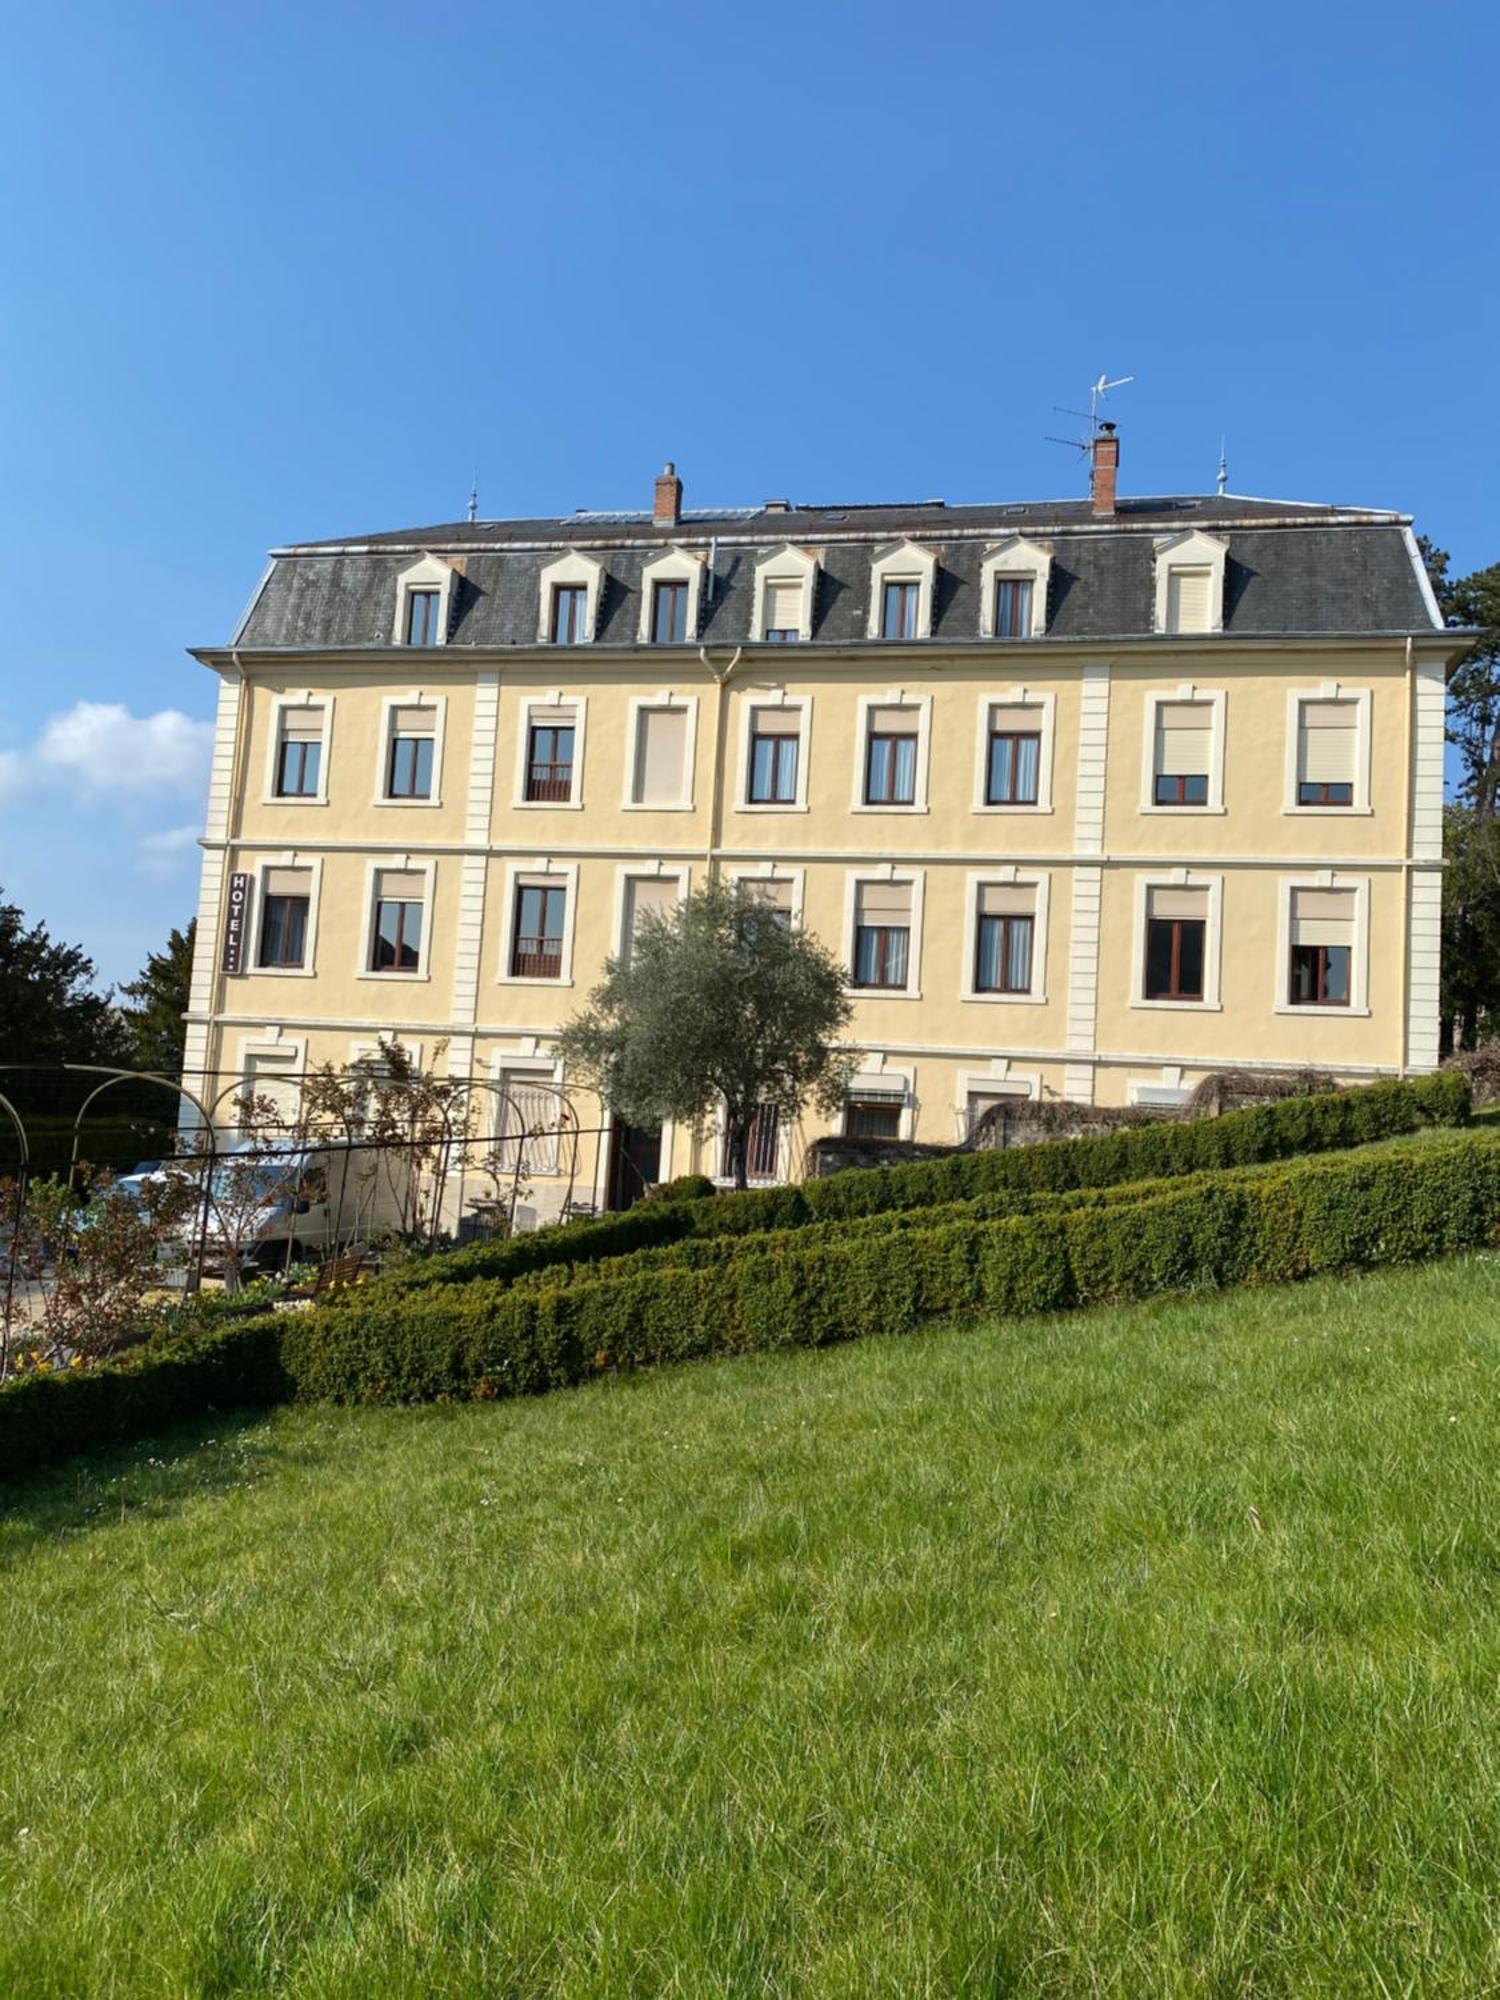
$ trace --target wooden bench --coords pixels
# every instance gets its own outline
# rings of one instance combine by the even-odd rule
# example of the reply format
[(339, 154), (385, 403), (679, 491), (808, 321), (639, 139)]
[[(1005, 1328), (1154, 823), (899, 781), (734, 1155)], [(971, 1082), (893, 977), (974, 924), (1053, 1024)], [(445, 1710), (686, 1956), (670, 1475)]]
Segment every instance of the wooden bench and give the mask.
[(353, 1283), (366, 1272), (374, 1268), (374, 1261), (369, 1252), (358, 1251), (328, 1260), (320, 1266), (313, 1284), (312, 1293), (315, 1298), (332, 1288)]

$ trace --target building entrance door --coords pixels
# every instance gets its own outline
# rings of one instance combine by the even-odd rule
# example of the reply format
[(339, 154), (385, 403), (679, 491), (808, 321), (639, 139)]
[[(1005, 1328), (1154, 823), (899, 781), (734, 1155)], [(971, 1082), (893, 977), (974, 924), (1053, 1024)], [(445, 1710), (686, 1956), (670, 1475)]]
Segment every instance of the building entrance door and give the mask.
[(660, 1178), (661, 1150), (661, 1128), (637, 1128), (618, 1119), (612, 1124), (609, 1181), (607, 1207), (612, 1210), (626, 1209), (642, 1197), (646, 1187)]

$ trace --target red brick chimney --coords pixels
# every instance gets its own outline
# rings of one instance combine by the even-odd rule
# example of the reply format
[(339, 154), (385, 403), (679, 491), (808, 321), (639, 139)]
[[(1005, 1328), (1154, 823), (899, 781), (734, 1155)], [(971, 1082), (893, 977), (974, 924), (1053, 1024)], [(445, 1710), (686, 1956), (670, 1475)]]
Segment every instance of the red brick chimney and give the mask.
[(1101, 423), (1092, 443), (1091, 488), (1092, 513), (1096, 516), (1113, 516), (1116, 511), (1116, 491), (1120, 446), (1114, 423), (1106, 421)]
[(655, 482), (653, 514), (654, 526), (676, 526), (681, 518), (682, 481), (676, 476), (674, 462), (668, 461)]

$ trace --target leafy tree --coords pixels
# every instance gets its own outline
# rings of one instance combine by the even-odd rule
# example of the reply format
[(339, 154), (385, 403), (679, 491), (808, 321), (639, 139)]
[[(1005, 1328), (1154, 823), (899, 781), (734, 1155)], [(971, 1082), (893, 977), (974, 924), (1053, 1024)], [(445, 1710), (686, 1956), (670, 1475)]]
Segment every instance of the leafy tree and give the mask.
[(1448, 623), (1478, 629), (1479, 639), (1450, 669), (1448, 685), (1448, 739), (1457, 749), (1459, 767), (1457, 798), (1445, 810), (1442, 978), (1442, 1047), (1447, 1054), (1456, 1046), (1471, 1048), (1500, 1025), (1500, 563), (1454, 580), (1449, 574), (1450, 556), (1424, 537), (1419, 544), (1440, 610)]
[(595, 1088), (613, 1111), (639, 1125), (679, 1119), (699, 1128), (722, 1105), (735, 1184), (746, 1186), (749, 1131), (761, 1104), (793, 1119), (809, 1099), (831, 1109), (844, 1091), (851, 1060), (833, 1042), (850, 1017), (843, 967), (817, 939), (791, 930), (766, 903), (716, 883), (683, 900), (671, 914), (645, 914), (626, 958), (611, 958), (585, 1012), (564, 1028), (559, 1044), (568, 1070)]
[(81, 948), (55, 941), (42, 923), (28, 926), (22, 909), (0, 898), (0, 1047), (5, 1061), (38, 1065), (67, 1062), (115, 1062), (125, 1051), (125, 1036), (109, 994), (95, 988), (95, 964)]
[(123, 996), (136, 1004), (120, 1008), (129, 1039), (129, 1059), (133, 1066), (176, 1077), (181, 1075), (185, 1037), (184, 1018), (189, 1002), (196, 924), (192, 918), (183, 932), (173, 927), (164, 951), (150, 953), (139, 977), (121, 988)]

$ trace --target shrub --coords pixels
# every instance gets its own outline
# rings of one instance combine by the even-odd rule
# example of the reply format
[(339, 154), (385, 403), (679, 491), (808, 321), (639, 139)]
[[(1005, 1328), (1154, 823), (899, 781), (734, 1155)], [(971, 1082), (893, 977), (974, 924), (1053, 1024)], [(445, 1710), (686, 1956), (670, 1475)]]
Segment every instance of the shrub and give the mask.
[(648, 1201), (683, 1201), (711, 1197), (718, 1192), (717, 1185), (710, 1176), (700, 1173), (687, 1173), (648, 1188), (643, 1198)]
[(1399, 1149), (1342, 1160), (1304, 1161), (1259, 1172), (1185, 1177), (1127, 1196), (1099, 1194), (994, 1221), (974, 1216), (901, 1228), (835, 1231), (814, 1241), (743, 1240), (712, 1265), (641, 1268), (549, 1287), (508, 1290), (490, 1282), (399, 1297), (367, 1295), (355, 1308), (307, 1314), (283, 1327), (283, 1362), (298, 1395), (345, 1401), (524, 1394), (576, 1382), (599, 1370), (907, 1331), (934, 1317), (1010, 1316), (1194, 1286), (1289, 1281), (1318, 1272), (1415, 1259), (1492, 1242), (1500, 1209), (1500, 1138), (1483, 1136), (1429, 1149)]
[(118, 1443), (209, 1410), (268, 1404), (284, 1399), (289, 1387), (280, 1360), (280, 1318), (264, 1313), (255, 1319), (228, 1318), (213, 1328), (172, 1341), (138, 1348), (121, 1358), (92, 1369), (66, 1369), (22, 1375), (0, 1387), (0, 1476), (14, 1476), (92, 1446)]
[(1385, 1081), (1343, 1092), (1295, 1097), (1201, 1121), (1160, 1121), (1095, 1137), (960, 1154), (898, 1167), (854, 1170), (799, 1185), (716, 1195), (710, 1203), (643, 1203), (625, 1213), (439, 1256), (380, 1282), (402, 1289), (493, 1279), (505, 1281), (558, 1265), (581, 1266), (683, 1238), (777, 1232), (886, 1212), (921, 1209), (1005, 1193), (1021, 1196), (1109, 1186), (1337, 1150), (1410, 1131), (1422, 1124), (1461, 1125), (1469, 1118), (1468, 1084), (1456, 1071), (1446, 1070), (1408, 1081)]

